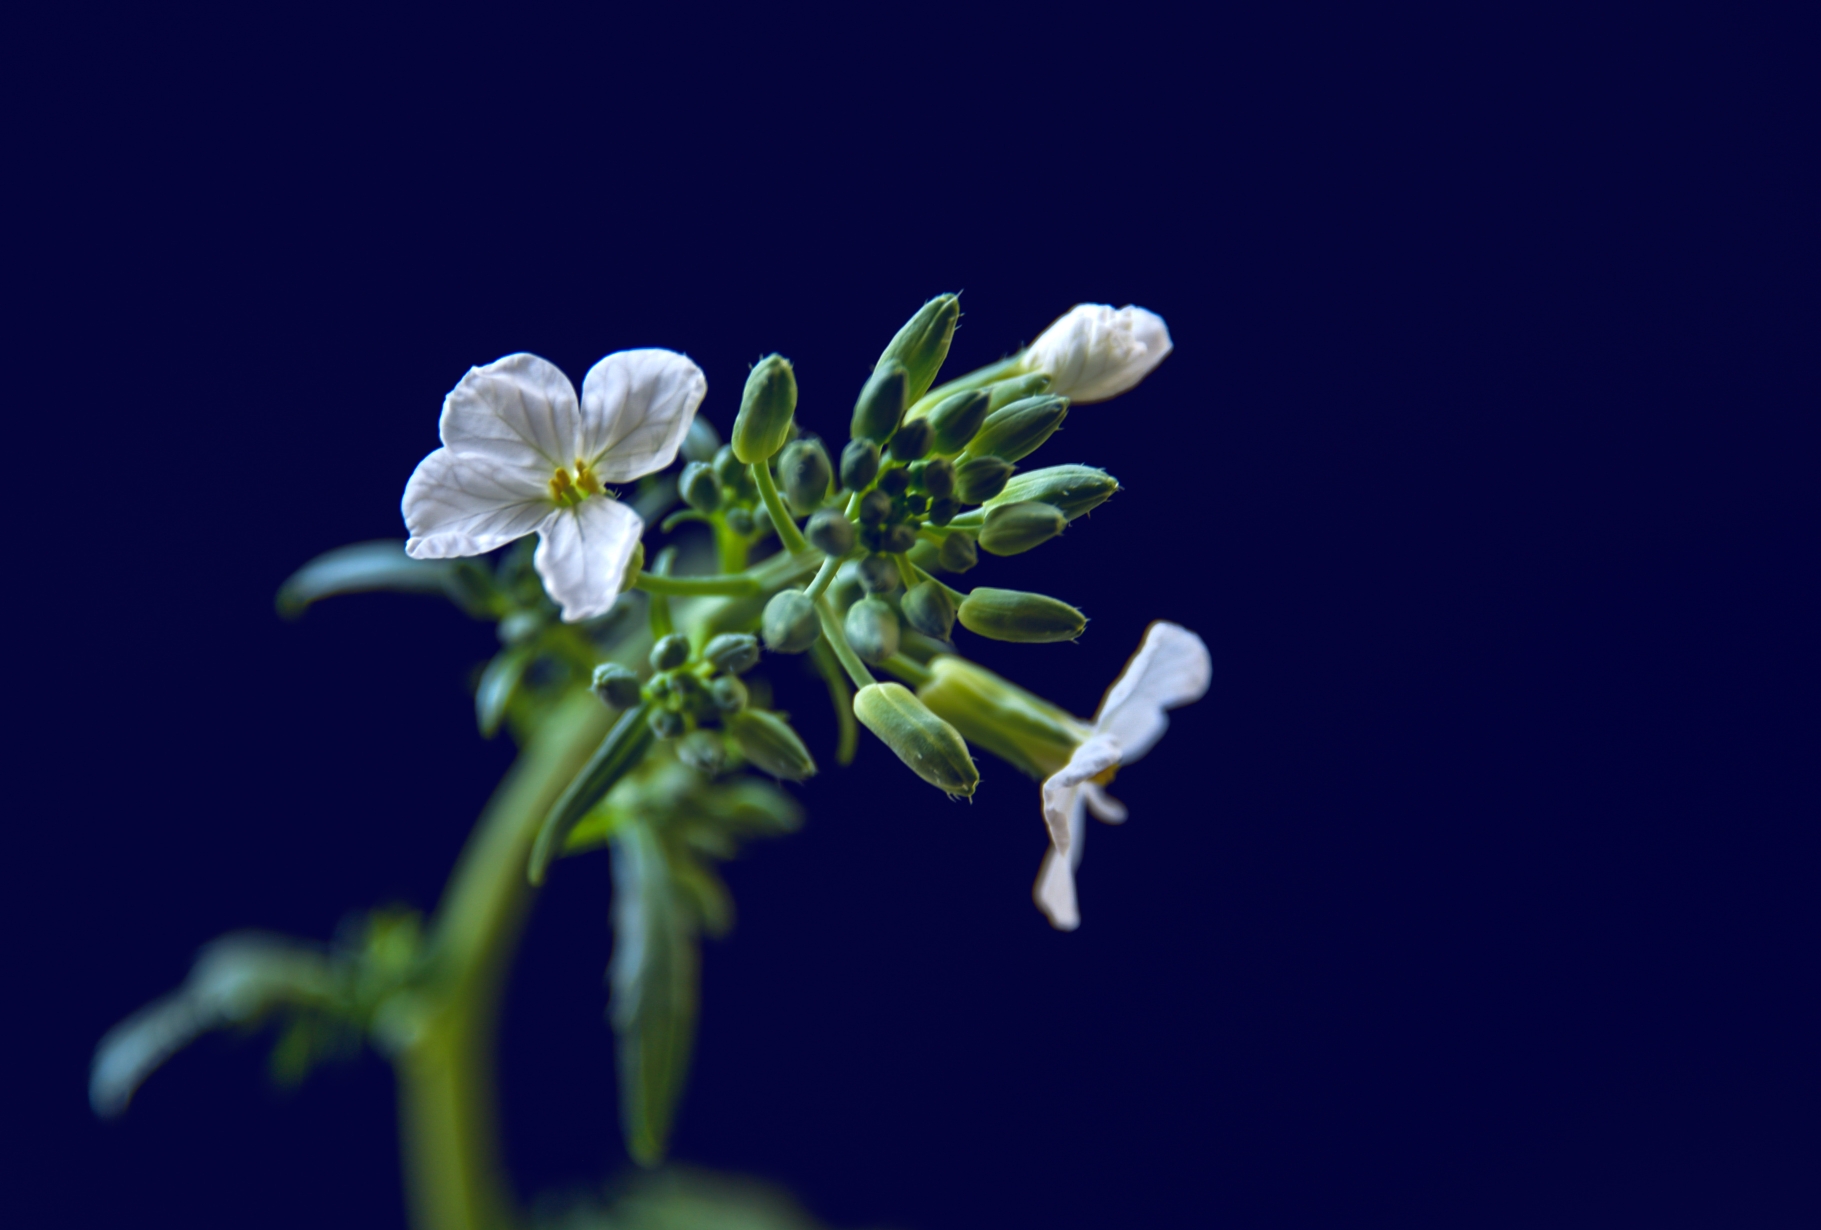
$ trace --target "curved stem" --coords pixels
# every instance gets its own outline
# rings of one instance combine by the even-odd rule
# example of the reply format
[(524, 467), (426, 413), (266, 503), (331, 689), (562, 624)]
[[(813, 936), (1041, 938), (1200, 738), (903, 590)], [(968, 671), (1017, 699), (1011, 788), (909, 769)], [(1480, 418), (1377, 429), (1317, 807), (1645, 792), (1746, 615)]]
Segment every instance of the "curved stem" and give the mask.
[(841, 624), (829, 599), (824, 595), (814, 600), (824, 636), (838, 661), (858, 688), (869, 686), (877, 682), (846, 640)]
[(809, 545), (777, 490), (767, 462), (750, 463), (749, 469), (785, 551), (793, 555), (810, 550)]

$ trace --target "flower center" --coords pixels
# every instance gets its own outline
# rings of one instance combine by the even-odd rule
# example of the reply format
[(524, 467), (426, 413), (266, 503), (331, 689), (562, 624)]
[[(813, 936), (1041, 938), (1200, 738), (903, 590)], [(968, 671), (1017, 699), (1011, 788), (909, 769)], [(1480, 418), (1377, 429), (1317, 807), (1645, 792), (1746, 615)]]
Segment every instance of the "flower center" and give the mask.
[(548, 485), (554, 502), (569, 508), (578, 505), (592, 494), (604, 494), (604, 488), (586, 461), (579, 458), (574, 461), (574, 476), (564, 467), (557, 467)]

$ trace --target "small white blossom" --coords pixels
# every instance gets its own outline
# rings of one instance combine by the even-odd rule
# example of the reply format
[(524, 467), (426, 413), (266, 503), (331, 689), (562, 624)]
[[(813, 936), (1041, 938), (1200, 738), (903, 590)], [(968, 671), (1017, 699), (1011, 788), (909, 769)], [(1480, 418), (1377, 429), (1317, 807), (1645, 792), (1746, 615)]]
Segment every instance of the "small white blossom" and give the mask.
[(644, 529), (641, 517), (606, 491), (606, 484), (626, 483), (670, 465), (706, 392), (706, 377), (691, 359), (664, 349), (643, 349), (610, 353), (586, 373), (580, 403), (568, 378), (552, 364), (532, 354), (514, 354), (469, 371), (445, 399), (439, 426), (443, 446), (425, 457), (407, 483), (401, 509), (410, 532), (406, 553), (417, 559), (481, 555), (535, 531), (540, 537), (533, 564), (566, 622), (598, 617), (612, 606)]
[(1173, 623), (1157, 622), (1150, 626), (1140, 648), (1108, 691), (1086, 738), (1077, 746), (1068, 763), (1045, 781), (1042, 788), (1043, 811), (1053, 844), (1045, 857), (1033, 894), (1037, 904), (1058, 930), (1074, 930), (1079, 924), (1073, 871), (1080, 863), (1084, 833), (1084, 811), (1091, 810), (1102, 822), (1119, 823), (1126, 818), (1126, 809), (1103, 791), (1102, 782), (1116, 769), (1140, 759), (1160, 739), (1169, 722), (1164, 711), (1198, 700), (1209, 689), (1212, 662), (1204, 643), (1193, 633)]
[(1052, 378), (1048, 392), (1065, 396), (1077, 403), (1104, 401), (1132, 389), (1160, 364), (1173, 348), (1164, 320), (1153, 312), (1130, 305), (1117, 310), (1107, 305), (1079, 304), (1052, 324), (1027, 350), (1023, 364), (1027, 370), (1044, 372)]

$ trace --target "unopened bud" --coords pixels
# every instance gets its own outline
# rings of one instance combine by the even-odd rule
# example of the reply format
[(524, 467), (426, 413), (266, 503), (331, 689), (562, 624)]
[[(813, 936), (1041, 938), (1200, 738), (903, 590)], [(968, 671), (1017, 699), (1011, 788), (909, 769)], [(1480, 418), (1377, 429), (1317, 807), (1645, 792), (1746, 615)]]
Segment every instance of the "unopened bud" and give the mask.
[(755, 523), (752, 511), (743, 507), (736, 506), (727, 510), (725, 516), (728, 527), (737, 534), (744, 536), (748, 536), (754, 533)]
[(765, 646), (774, 652), (787, 653), (803, 653), (814, 645), (820, 633), (820, 627), (814, 602), (800, 590), (784, 590), (773, 596), (762, 614), (761, 630)]
[(990, 409), (991, 392), (987, 389), (973, 389), (954, 394), (938, 403), (925, 417), (932, 430), (930, 451), (939, 455), (953, 455), (965, 449), (981, 427)]
[(749, 633), (727, 633), (715, 636), (709, 640), (704, 650), (704, 658), (719, 671), (737, 675), (745, 672), (757, 664), (760, 658), (758, 639)]
[(890, 554), (898, 554), (909, 550), (916, 543), (917, 531), (913, 526), (905, 523), (898, 523), (886, 527), (879, 537), (879, 549)]
[(1083, 465), (1059, 465), (1017, 474), (1010, 479), (1000, 494), (989, 501), (989, 506), (1027, 501), (1037, 501), (1053, 506), (1071, 521), (1099, 506), (1120, 489), (1116, 480), (1103, 470)]
[(878, 664), (895, 655), (899, 649), (900, 631), (897, 614), (888, 603), (877, 597), (868, 597), (856, 603), (848, 610), (844, 623), (846, 638), (855, 652), (867, 663)]
[(1059, 510), (1046, 503), (1030, 501), (991, 505), (987, 510), (978, 545), (994, 555), (1009, 556), (1023, 553), (1061, 534), (1067, 525), (1067, 519)]
[(959, 501), (947, 496), (932, 500), (928, 510), (928, 518), (931, 524), (939, 527), (948, 525), (961, 511)]
[(956, 617), (956, 605), (946, 588), (934, 580), (926, 580), (914, 586), (905, 594), (900, 604), (904, 619), (916, 631), (939, 640), (946, 640), (950, 637)]
[(988, 415), (981, 429), (967, 448), (969, 457), (994, 456), (1009, 462), (1015, 462), (1035, 451), (1058, 429), (1066, 416), (1069, 403), (1066, 398), (1049, 395), (1039, 395), (1014, 402)]
[(679, 739), (675, 749), (679, 760), (705, 774), (711, 776), (719, 774), (726, 766), (726, 751), (722, 736), (718, 732), (702, 729), (698, 729)]
[(1077, 609), (1056, 599), (1041, 594), (994, 588), (976, 588), (967, 595), (958, 608), (958, 621), (970, 631), (990, 639), (1014, 642), (1039, 643), (1073, 640), (1085, 629), (1086, 617)]
[(683, 734), (687, 724), (681, 714), (667, 709), (654, 709), (649, 714), (647, 720), (654, 735), (661, 739), (673, 739)]
[(679, 479), (678, 488), (683, 500), (691, 507), (702, 513), (711, 513), (719, 507), (721, 496), (720, 486), (710, 465), (699, 461), (691, 461), (684, 468)]
[(617, 709), (628, 709), (639, 703), (641, 686), (638, 674), (626, 666), (616, 663), (605, 663), (596, 667), (592, 675), (591, 688), (604, 703)]
[(854, 699), (854, 716), (897, 755), (903, 763), (925, 781), (952, 796), (970, 797), (978, 783), (978, 772), (959, 733), (898, 683), (871, 684), (859, 690)]
[(1048, 373), (1034, 372), (1024, 376), (1000, 382), (990, 387), (989, 414), (1013, 402), (1045, 392), (1051, 383)]
[(891, 497), (883, 491), (876, 489), (866, 493), (860, 500), (858, 511), (861, 524), (874, 525), (882, 523), (889, 517), (892, 511)]
[(970, 742), (992, 752), (1039, 780), (1067, 765), (1077, 746), (1092, 734), (1090, 728), (1057, 706), (958, 656), (940, 655), (929, 663), (931, 677), (916, 693), (934, 713), (951, 723)]
[(729, 445), (723, 445), (716, 453), (712, 464), (715, 474), (725, 493), (751, 498), (757, 494), (749, 473)]
[(734, 454), (742, 462), (748, 464), (768, 461), (782, 447), (788, 438), (798, 398), (797, 385), (790, 362), (774, 353), (762, 359), (749, 374), (733, 429), (731, 441)]
[(886, 594), (897, 588), (900, 578), (896, 562), (887, 556), (875, 554), (858, 561), (854, 570), (866, 592), (870, 594)]
[(912, 466), (914, 482), (933, 498), (949, 497), (954, 492), (956, 479), (953, 463), (946, 458), (938, 457)]
[(840, 466), (840, 478), (843, 487), (851, 491), (859, 491), (871, 484), (878, 472), (880, 464), (880, 453), (877, 445), (870, 439), (854, 438), (843, 449)]
[(709, 688), (710, 699), (715, 707), (724, 712), (737, 712), (746, 707), (749, 699), (749, 693), (745, 684), (735, 676), (725, 675), (714, 679)]
[(956, 478), (955, 497), (964, 503), (981, 503), (997, 495), (1003, 490), (1013, 471), (1013, 466), (1007, 461), (995, 456), (974, 456), (964, 458), (956, 465)]
[(806, 747), (789, 725), (775, 714), (765, 711), (748, 709), (726, 716), (725, 725), (745, 758), (761, 771), (786, 780), (800, 781), (816, 773), (816, 766)]
[(855, 542), (855, 531), (852, 523), (840, 509), (830, 508), (819, 511), (810, 517), (805, 529), (805, 537), (813, 546), (829, 555), (841, 556), (852, 550)]
[(911, 462), (922, 458), (930, 452), (931, 428), (927, 419), (920, 418), (903, 423), (891, 438), (889, 448), (891, 459), (900, 462)]
[(779, 475), (785, 493), (794, 511), (805, 516), (819, 507), (827, 497), (832, 476), (832, 468), (826, 453), (819, 441), (801, 438), (785, 446), (780, 458)]
[(899, 330), (881, 356), (880, 366), (895, 360), (908, 373), (904, 405), (916, 402), (930, 388), (948, 352), (960, 314), (957, 295), (944, 294), (929, 301)]
[(864, 386), (857, 400), (850, 426), (850, 436), (854, 439), (866, 439), (882, 443), (897, 429), (899, 421), (909, 400), (906, 395), (907, 383), (906, 369), (900, 364), (882, 359)]
[(690, 658), (690, 645), (686, 637), (673, 634), (661, 638), (655, 643), (650, 653), (650, 664), (655, 671), (667, 671), (683, 665)]
[(722, 443), (714, 426), (705, 418), (698, 414), (692, 420), (681, 447), (681, 452), (687, 461), (708, 463), (712, 461)]
[(967, 533), (952, 532), (944, 539), (938, 553), (938, 565), (945, 571), (958, 574), (964, 573), (974, 567), (978, 561), (977, 550), (971, 537)]

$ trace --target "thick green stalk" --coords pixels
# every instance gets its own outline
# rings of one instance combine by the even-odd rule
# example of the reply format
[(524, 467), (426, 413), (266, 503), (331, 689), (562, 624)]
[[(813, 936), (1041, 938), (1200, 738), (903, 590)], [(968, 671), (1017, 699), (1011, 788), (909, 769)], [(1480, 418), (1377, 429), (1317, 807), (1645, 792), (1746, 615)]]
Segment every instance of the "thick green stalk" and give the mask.
[(546, 718), (493, 795), (462, 852), (435, 914), (429, 943), (437, 977), (426, 989), (423, 1026), (398, 1057), (402, 1143), (412, 1221), (421, 1230), (500, 1230), (513, 1224), (512, 1200), (500, 1157), (493, 1074), (499, 993), (534, 891), (526, 880), (527, 859), (545, 815), (606, 734), (612, 713), (586, 692), (571, 696)]

